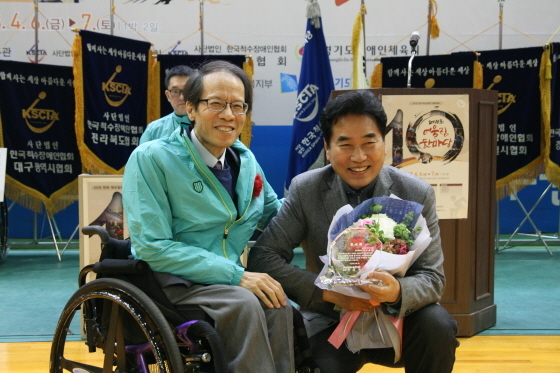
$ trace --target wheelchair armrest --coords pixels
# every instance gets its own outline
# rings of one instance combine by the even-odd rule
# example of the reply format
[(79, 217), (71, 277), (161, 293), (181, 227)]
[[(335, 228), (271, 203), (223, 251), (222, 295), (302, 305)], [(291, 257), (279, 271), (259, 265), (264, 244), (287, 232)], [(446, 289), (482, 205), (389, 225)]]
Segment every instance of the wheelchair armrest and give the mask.
[(108, 242), (110, 238), (109, 234), (104, 227), (96, 225), (91, 225), (93, 226), (86, 226), (82, 228), (83, 235), (84, 234), (90, 236), (95, 235), (97, 234), (101, 239), (102, 244), (104, 245)]

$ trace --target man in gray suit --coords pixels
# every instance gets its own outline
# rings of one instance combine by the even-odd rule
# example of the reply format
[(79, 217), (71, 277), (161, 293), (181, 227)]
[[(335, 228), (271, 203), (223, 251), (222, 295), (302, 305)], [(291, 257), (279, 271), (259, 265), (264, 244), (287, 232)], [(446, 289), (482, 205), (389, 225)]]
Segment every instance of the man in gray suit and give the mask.
[[(330, 101), (325, 108), (320, 120), (323, 132), (326, 155), (330, 165), (298, 175), (292, 180), (288, 196), (281, 209), (251, 250), (247, 270), (267, 273), (280, 283), (288, 296), (299, 305), (304, 316), (315, 360), (323, 373), (355, 373), (367, 362), (392, 367), (405, 367), (406, 373), (417, 372), (437, 373), (451, 372), (455, 361), (455, 350), (458, 344), (455, 336), (457, 329), (456, 323), (438, 302), (444, 290), (443, 258), (433, 189), (428, 183), (406, 172), (384, 164), (386, 115), (378, 99), (368, 90), (349, 91)], [(374, 335), (378, 329), (377, 325), (366, 332), (373, 336), (375, 348), (367, 348), (353, 354), (344, 343), (337, 349), (327, 341), (340, 321), (340, 309), (368, 312), (376, 311), (369, 301), (318, 288), (314, 283), (323, 266), (319, 258), (327, 253), (327, 234), (331, 220), (339, 208), (347, 204), (354, 207), (369, 198), (392, 194), (402, 199), (418, 202), (424, 206), (422, 213), (426, 220), (432, 239), (430, 244), (401, 279), (386, 272), (373, 272), (370, 277), (384, 281), (384, 286), (366, 285), (362, 288), (381, 304), (382, 317), (404, 318), (402, 350), (388, 338)], [(293, 249), (301, 245), (305, 253), (306, 270), (290, 264), (294, 256)]]

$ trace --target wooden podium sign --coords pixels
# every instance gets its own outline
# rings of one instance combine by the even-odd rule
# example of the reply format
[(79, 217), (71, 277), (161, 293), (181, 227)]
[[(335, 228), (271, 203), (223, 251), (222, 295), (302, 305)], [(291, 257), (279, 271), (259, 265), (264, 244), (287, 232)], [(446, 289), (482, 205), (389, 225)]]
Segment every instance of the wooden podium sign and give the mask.
[[(461, 119), (464, 130), (463, 149), (461, 153), (468, 154), (468, 159), (464, 160), (464, 189), (468, 203), (465, 218), (440, 219), (439, 223), (444, 257), (444, 267), (446, 279), (446, 288), (440, 302), (458, 323), (459, 331), (457, 336), (471, 336), (496, 324), (496, 306), (494, 302), (494, 263), (496, 192), (496, 151), (498, 92), (489, 90), (460, 88), (436, 88), (428, 89), (394, 88), (369, 89), (379, 97), (384, 106), (386, 96), (393, 100), (395, 96), (412, 96), (415, 100), (420, 96), (425, 96), (431, 103), (434, 96), (462, 95), (465, 106), (465, 115)], [(348, 91), (332, 91), (331, 98), (335, 97)], [(391, 122), (395, 113), (387, 113)], [(403, 135), (404, 129), (409, 123), (402, 122)], [(388, 135), (385, 142), (392, 141)], [(387, 152), (392, 150), (387, 143)], [(409, 121), (415, 122), (413, 117)]]

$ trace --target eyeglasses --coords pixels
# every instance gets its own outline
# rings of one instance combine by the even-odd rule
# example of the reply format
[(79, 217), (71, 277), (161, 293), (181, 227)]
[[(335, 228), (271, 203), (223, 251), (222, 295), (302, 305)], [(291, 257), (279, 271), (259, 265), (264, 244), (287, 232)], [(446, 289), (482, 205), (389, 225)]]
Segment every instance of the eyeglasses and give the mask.
[(173, 97), (177, 97), (181, 95), (182, 94), (182, 90), (178, 89), (169, 89), (171, 90), (167, 90), (170, 94)]
[(223, 111), (229, 103), (232, 113), (238, 115), (245, 114), (248, 110), (248, 104), (244, 102), (239, 101), (235, 102), (227, 102), (220, 99), (215, 98), (211, 99), (202, 99), (197, 101), (202, 102), (206, 102), (207, 107), (210, 111), (219, 112)]

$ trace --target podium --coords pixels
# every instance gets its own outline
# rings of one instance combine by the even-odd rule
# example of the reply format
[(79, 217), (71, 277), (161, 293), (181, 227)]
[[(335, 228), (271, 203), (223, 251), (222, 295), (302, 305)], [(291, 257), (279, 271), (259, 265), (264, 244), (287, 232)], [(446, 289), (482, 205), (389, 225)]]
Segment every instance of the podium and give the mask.
[[(413, 88), (379, 88), (370, 90), (383, 102), (383, 96), (430, 95), (468, 95), (468, 115), (469, 119), (468, 128), (468, 205), (466, 219), (440, 219), (441, 242), (444, 254), (444, 267), (446, 279), (446, 288), (440, 302), (458, 323), (458, 336), (468, 337), (478, 333), (496, 324), (496, 306), (494, 302), (494, 261), (496, 200), (495, 196), (496, 184), (496, 171), (497, 115), (498, 92), (489, 90), (462, 88), (417, 89)], [(332, 91), (331, 99), (347, 91)], [(403, 123), (404, 131), (408, 123)]]

